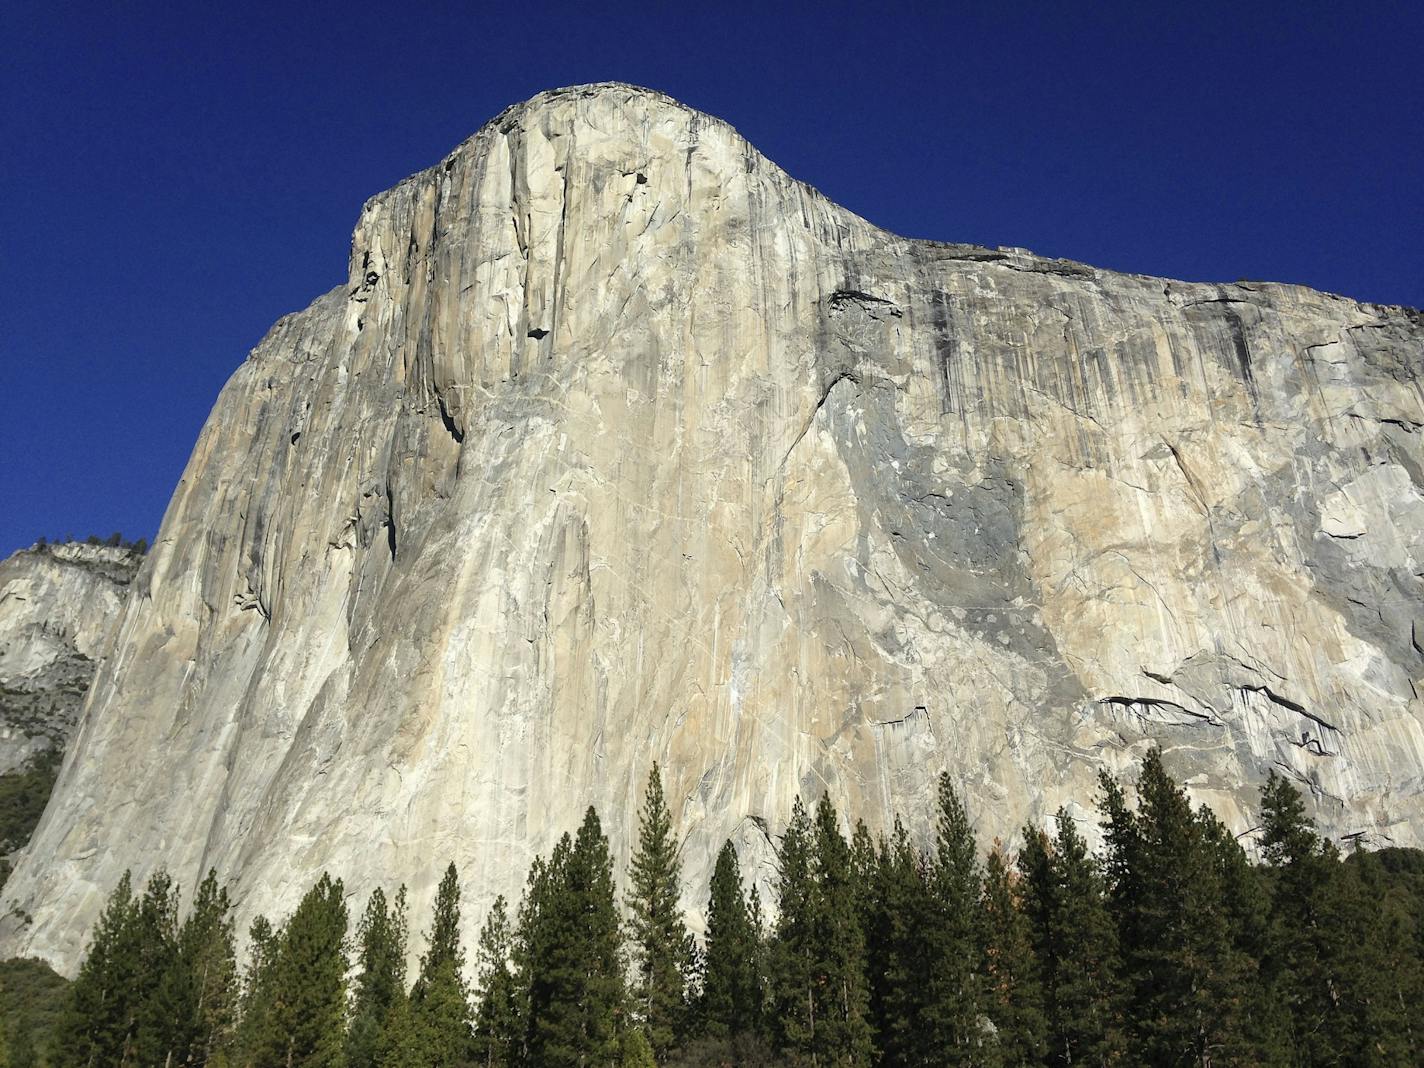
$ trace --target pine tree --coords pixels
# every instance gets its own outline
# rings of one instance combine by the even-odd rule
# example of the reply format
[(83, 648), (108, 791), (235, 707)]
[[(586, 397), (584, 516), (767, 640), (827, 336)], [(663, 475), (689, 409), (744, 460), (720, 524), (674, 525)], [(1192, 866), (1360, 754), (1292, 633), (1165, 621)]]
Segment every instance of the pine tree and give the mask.
[(640, 823), (638, 847), (632, 858), (628, 904), (635, 977), (632, 1000), (636, 1018), (657, 1059), (664, 1059), (687, 1029), (687, 990), (694, 963), (694, 944), (684, 924), (679, 901), (680, 863), (669, 812), (664, 799), (659, 769), (655, 762), (649, 776)]
[(1086, 1065), (1100, 1068), (1123, 1061), (1122, 1015), (1124, 1004), (1117, 927), (1109, 911), (1101, 869), (1066, 811), (1060, 808), (1056, 817), (1056, 837), (1052, 842), (1031, 828), (1025, 828), (1025, 844), (1018, 861), (1024, 889), (1024, 905), (1042, 975), (1047, 1029), (1047, 1064), (1054, 1066)]
[(247, 968), (244, 973), (239, 1000), (239, 1021), (235, 1034), (236, 1063), (243, 1066), (256, 1066), (264, 1049), (281, 1045), (270, 1039), (278, 990), (276, 965), (280, 947), (280, 937), (265, 916), (258, 915), (249, 928)]
[(813, 828), (799, 796), (794, 802), (791, 818), (783, 835), (779, 851), (778, 914), (770, 952), (770, 1019), (773, 1043), (788, 1057), (809, 1057), (814, 1046), (818, 1022), (815, 989), (815, 895), (813, 865)]
[(912, 846), (905, 828), (897, 817), (889, 842), (881, 842), (877, 850), (874, 884), (866, 930), (869, 959), (871, 1018), (884, 1065), (913, 1065), (927, 1063), (923, 1031), (925, 976), (928, 963), (924, 933), (932, 912), (924, 859)]
[(823, 1064), (858, 1065), (868, 1063), (873, 1051), (866, 977), (864, 935), (857, 909), (855, 878), (849, 847), (839, 830), (831, 801), (823, 796), (813, 823), (798, 797), (780, 849), (779, 915), (772, 951), (772, 1007), (775, 1043), (786, 1056)]
[(619, 1068), (657, 1068), (657, 1064), (651, 1044), (641, 1028), (634, 1027), (625, 1031), (622, 1038), (620, 1047)]
[(883, 838), (878, 844), (862, 819), (857, 821), (850, 840), (850, 866), (855, 898), (855, 907), (858, 914), (865, 916), (871, 911), (875, 900), (880, 846), (884, 845)]
[(616, 1064), (626, 1013), (620, 929), (615, 900), (611, 855), (596, 812), (590, 807), (573, 842), (565, 834), (546, 863), (535, 864), (521, 914), (519, 939), (522, 977), (527, 989), (527, 1063), (553, 1067)]
[(410, 999), (402, 989), (392, 1001), (376, 1040), (375, 1061), (378, 1068), (427, 1068), (427, 1062), (424, 1056), (422, 1038), (417, 1032), (411, 1009)]
[(1218, 869), (1201, 824), (1180, 787), (1166, 773), (1159, 750), (1153, 748), (1143, 760), (1138, 785), (1139, 811), (1128, 820), (1120, 796), (1107, 792), (1105, 807), (1112, 870), (1124, 881), (1114, 891), (1121, 908), (1123, 955), (1134, 983), (1130, 1020), (1136, 1050), (1153, 1063), (1250, 1064), (1254, 1057), (1245, 1023), (1249, 967), (1232, 940)]
[(129, 873), (124, 872), (98, 919), (87, 952), (71, 987), (60, 1034), (60, 1063), (68, 1068), (105, 1068), (122, 1063), (133, 1028), (134, 1011), (131, 995), (134, 974), (139, 962), (132, 941), (136, 908)]
[(979, 902), (982, 880), (974, 831), (947, 772), (939, 778), (936, 850), (929, 871), (930, 900), (923, 932), (926, 948), (923, 995), (915, 1059), (916, 1063), (952, 1065), (983, 1063), (989, 1055), (986, 1051), (988, 1036)]
[(456, 867), (452, 862), (447, 868), (437, 892), (432, 923), (418, 978), (410, 997), (411, 1014), (417, 1041), (426, 1065), (430, 1068), (454, 1068), (472, 1058), (471, 1012), (464, 977), (464, 954), (460, 938), (460, 892)]
[(385, 893), (380, 887), (372, 892), (357, 931), (359, 971), (356, 978), (346, 1049), (346, 1068), (374, 1068), (381, 1045), (382, 1033), (397, 1001), (405, 998), (405, 959), (407, 935), (406, 891), (403, 885), (397, 892), (393, 902), (388, 903)]
[(134, 1063), (164, 1063), (172, 1049), (174, 1024), (166, 999), (165, 981), (177, 952), (176, 937), (177, 892), (168, 874), (160, 869), (150, 879), (142, 896), (134, 900), (127, 872), (112, 895), (96, 927), (93, 943), (72, 988), (62, 1033), (60, 1063), (98, 1068)]
[(135, 943), (137, 903), (133, 898), (130, 874), (126, 871), (110, 896), (96, 924), (89, 948), (71, 987), (61, 1029), (60, 1064), (70, 1068), (108, 1068), (122, 1064), (132, 1036), (136, 1011), (133, 995), (139, 959)]
[(167, 1058), (171, 1064), (206, 1065), (218, 1059), (230, 1043), (236, 1019), (238, 986), (233, 932), (228, 894), (217, 880), (216, 871), (210, 870), (198, 889), (192, 906), (177, 935), (176, 948), (159, 989), (157, 1015), (166, 1019), (171, 1039)]
[(324, 873), (287, 922), (281, 934), (272, 973), (274, 995), (264, 1033), (259, 1036), (255, 1062), (261, 1068), (332, 1068), (341, 1064), (345, 1045), (346, 977), (348, 966), (345, 943), (348, 921), (341, 882)]
[(1337, 932), (1330, 925), (1328, 888), (1337, 875), (1338, 859), (1333, 847), (1318, 838), (1308, 818), (1299, 791), (1273, 772), (1262, 791), (1262, 853), (1273, 870), (1274, 951), (1269, 955), (1267, 970), (1276, 980), (1288, 1014), (1294, 1062), (1306, 1065), (1332, 1063), (1336, 1058), (1334, 1041), (1339, 988)]
[(879, 965), (874, 939), (878, 936), (878, 928), (882, 921), (878, 900), (879, 846), (883, 846), (883, 837), (878, 846), (863, 819), (857, 821), (851, 836), (849, 850), (849, 862), (853, 901), (853, 912), (859, 926), (864, 951), (862, 958), (864, 968), (862, 983), (867, 999), (867, 1020), (874, 1034), (875, 1030), (874, 1012), (876, 972)]
[(820, 1024), (811, 1046), (816, 1064), (860, 1065), (869, 1064), (874, 1049), (869, 1021), (869, 999), (865, 981), (866, 972), (864, 936), (857, 908), (860, 901), (850, 851), (839, 830), (836, 813), (828, 795), (823, 795), (817, 807), (814, 837), (813, 932), (815, 994)]
[(174, 980), (184, 973), (178, 954), (178, 890), (168, 873), (160, 870), (151, 877), (139, 902), (136, 916), (139, 967), (135, 980), (136, 1023), (131, 1045), (131, 1056), (139, 1064), (163, 1064), (171, 1062), (189, 1009), (191, 984), (182, 979)]
[(1409, 965), (1395, 956), (1403, 947), (1389, 946), (1378, 893), (1364, 874), (1370, 862), (1343, 864), (1335, 847), (1317, 836), (1297, 789), (1273, 773), (1262, 793), (1262, 848), (1275, 879), (1273, 896), (1274, 950), (1266, 965), (1289, 1011), (1293, 1062), (1304, 1065), (1406, 1063), (1411, 1055), (1414, 1006), (1400, 1007), (1396, 976)]
[(521, 1047), (520, 990), (510, 964), (515, 954), (514, 937), (505, 900), (502, 896), (496, 898), (479, 938), (477, 965), (478, 985), (475, 1027), (475, 1061), (487, 1068), (509, 1068), (518, 1063)]
[(983, 926), (985, 941), (984, 970), (987, 1015), (994, 1026), (997, 1055), (1004, 1065), (1039, 1064), (1046, 1051), (1046, 1024), (1039, 967), (1034, 951), (1031, 927), (1019, 900), (1019, 889), (1001, 847), (997, 843), (987, 860), (983, 885)]
[[(771, 977), (772, 959), (768, 926), (758, 886), (753, 882), (747, 896), (747, 913), (753, 950), (753, 965), (751, 970), (754, 977), (755, 987), (752, 1017), (754, 1022), (753, 1032), (758, 1042), (767, 1041), (769, 1034), (768, 1015), (771, 993)], [(1424, 933), (1419, 941), (1424, 947)]]
[(1342, 886), (1347, 927), (1355, 937), (1344, 961), (1355, 1028), (1364, 1040), (1351, 1055), (1358, 1060), (1374, 1060), (1386, 1063), (1424, 1064), (1424, 1036), (1419, 1019), (1419, 1008), (1424, 1002), (1424, 963), (1416, 956), (1412, 925), (1391, 907), (1385, 871), (1378, 854), (1358, 847), (1343, 863)]
[(719, 853), (711, 881), (706, 921), (705, 964), (699, 1012), (703, 1033), (713, 1038), (723, 1039), (755, 1033), (759, 1025), (760, 991), (757, 971), (758, 939), (742, 888), (741, 877), (736, 851), (728, 840)]
[(1290, 1065), (1287, 1015), (1273, 975), (1261, 966), (1271, 953), (1274, 934), (1269, 893), (1262, 873), (1252, 865), (1240, 843), (1205, 804), (1198, 809), (1197, 818), (1214, 871), (1233, 951), (1228, 963), (1235, 972), (1228, 977), (1239, 1002), (1239, 1059), (1246, 1057), (1261, 1068)]

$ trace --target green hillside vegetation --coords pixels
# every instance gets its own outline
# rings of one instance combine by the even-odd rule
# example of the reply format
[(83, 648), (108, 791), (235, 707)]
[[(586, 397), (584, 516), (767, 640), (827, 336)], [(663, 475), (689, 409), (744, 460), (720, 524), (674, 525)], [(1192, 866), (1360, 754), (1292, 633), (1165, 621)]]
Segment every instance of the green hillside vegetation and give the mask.
[(53, 748), (43, 750), (27, 762), (22, 768), (0, 775), (0, 887), (8, 879), (12, 867), (6, 856), (27, 844), (45, 808), (57, 777), (63, 753)]
[(40, 1064), (55, 1064), (55, 1042), (60, 1021), (69, 1004), (68, 983), (43, 962), (29, 959), (14, 959), (0, 962), (0, 1036), (7, 1068), (28, 1068)]
[(1274, 775), (1263, 788), (1252, 857), (1207, 807), (1193, 807), (1155, 750), (1144, 759), (1133, 789), (1103, 776), (1094, 829), (1060, 810), (1049, 833), (1025, 827), (1022, 848), (1011, 857), (998, 842), (985, 854), (951, 778), (940, 779), (932, 841), (916, 843), (897, 820), (888, 837), (843, 827), (830, 798), (795, 805), (780, 844), (772, 921), (728, 842), (716, 860), (700, 942), (690, 936), (678, 904), (682, 881), (676, 830), (655, 767), (644, 800), (635, 855), (620, 888), (597, 812), (533, 864), (519, 905), (497, 900), (470, 955), (462, 944), (460, 884), (453, 864), (445, 872), (414, 977), (407, 976), (406, 891), (375, 892), (353, 923), (341, 882), (325, 875), (284, 923), (254, 922), (248, 958), (239, 969), (227, 895), (211, 873), (180, 920), (178, 888), (159, 872), (141, 893), (125, 878), (110, 898), (58, 1020), (50, 1009), (63, 982), (28, 962), (10, 962), (0, 1004), (7, 1033), (24, 1024), (49, 1066), (220, 1065), (226, 1068), (560, 1068), (564, 1066), (798, 1066), (1417, 1065), (1424, 1062), (1424, 853), (1398, 848), (1342, 853), (1316, 833), (1295, 786)]

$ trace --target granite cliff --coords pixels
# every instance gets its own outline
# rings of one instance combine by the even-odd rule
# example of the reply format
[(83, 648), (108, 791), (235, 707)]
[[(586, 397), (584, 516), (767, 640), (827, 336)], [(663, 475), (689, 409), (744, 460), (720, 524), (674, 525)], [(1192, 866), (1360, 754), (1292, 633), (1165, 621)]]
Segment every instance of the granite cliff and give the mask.
[(64, 748), (77, 719), (97, 664), (112, 636), (128, 586), (143, 557), (128, 547), (69, 542), (37, 545), (0, 561), (0, 775), (12, 772), (43, 751)]
[(650, 763), (661, 762), (696, 894), (727, 836), (764, 878), (792, 796), (826, 790), (875, 827), (902, 811), (920, 829), (934, 777), (947, 767), (961, 785), (984, 840), (1092, 800), (1097, 769), (1125, 770), (1156, 740), (1174, 772), (1239, 830), (1250, 824), (1257, 785), (1273, 767), (1302, 784), (1331, 835), (1424, 844), (1424, 395), (1421, 315), (1279, 284), (1192, 284), (1114, 273), (1030, 253), (906, 239), (877, 229), (776, 168), (727, 125), (650, 91), (606, 84), (545, 93), (500, 115), (438, 164), (369, 201), (355, 227), (347, 282), (276, 325), (222, 390), (123, 612), (119, 641), (101, 667), (48, 812), (4, 895), (3, 947), (73, 967), (102, 900), (125, 867), (141, 878), (162, 863), (188, 887), (211, 865), (234, 881), (241, 914), (286, 912), (324, 868), (342, 874), (358, 900), (377, 884), (410, 883), (418, 927), (446, 860), (460, 863), (472, 929), (494, 893), (517, 894), (529, 861), (596, 803), (622, 856)]
[(42, 541), (0, 562), (0, 887), (9, 877), (13, 854), (28, 842), (52, 789), (59, 764), (102, 656), (113, 636), (127, 588), (143, 557), (134, 546), (72, 542), (49, 544)]

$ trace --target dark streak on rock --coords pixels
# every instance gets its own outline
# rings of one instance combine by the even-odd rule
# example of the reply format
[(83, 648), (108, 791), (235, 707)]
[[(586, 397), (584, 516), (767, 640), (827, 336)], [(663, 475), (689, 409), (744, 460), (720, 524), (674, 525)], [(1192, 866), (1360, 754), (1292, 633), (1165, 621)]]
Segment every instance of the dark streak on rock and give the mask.
[(1138, 708), (1159, 708), (1181, 714), (1200, 724), (1220, 727), (1224, 725), (1220, 720), (1210, 715), (1189, 709), (1179, 703), (1164, 699), (1141, 696), (1108, 695), (1098, 699), (1099, 704), (1116, 706), (1138, 715)]
[(879, 305), (891, 315), (897, 318), (901, 317), (902, 313), (899, 307), (890, 300), (857, 290), (849, 289), (837, 289), (830, 297), (828, 302), (832, 308), (838, 308), (847, 303), (853, 303), (865, 308), (873, 314), (873, 310), (866, 306)]
[(440, 397), (438, 402), (440, 417), (445, 428), (457, 444), (464, 441), (464, 433), (456, 424), (445, 403), (444, 398)]
[(1339, 728), (1318, 715), (1311, 712), (1299, 703), (1274, 691), (1264, 684), (1256, 685), (1245, 684), (1236, 687), (1240, 690), (1261, 693), (1272, 702), (1318, 724), (1326, 729), (1339, 733)]
[[(954, 411), (954, 393), (951, 382), (952, 368), (957, 371), (959, 355), (957, 341), (954, 336), (950, 319), (949, 299), (946, 293), (941, 290), (931, 293), (932, 322), (934, 327), (933, 342), (935, 347), (942, 393), (941, 415)], [(961, 405), (960, 412), (964, 413), (966, 409)]]
[(397, 529), (394, 509), (393, 492), (388, 484), (385, 490), (386, 504), (386, 529), (388, 546), (392, 562), (395, 562), (397, 555)]
[(895, 719), (873, 721), (872, 725), (876, 727), (897, 727), (912, 723), (922, 719), (928, 726), (930, 719), (927, 706), (917, 705), (910, 712), (903, 716)]

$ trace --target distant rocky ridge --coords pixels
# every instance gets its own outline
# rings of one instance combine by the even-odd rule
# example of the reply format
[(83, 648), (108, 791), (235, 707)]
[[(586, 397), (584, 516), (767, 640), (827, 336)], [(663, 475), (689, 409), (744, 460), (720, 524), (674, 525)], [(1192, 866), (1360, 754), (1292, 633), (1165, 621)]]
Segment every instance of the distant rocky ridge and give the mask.
[(43, 750), (63, 749), (74, 727), (100, 657), (113, 634), (128, 587), (144, 557), (132, 547), (66, 542), (38, 544), (0, 561), (0, 775), (14, 771)]
[(1153, 741), (1164, 745), (1168, 768), (1240, 832), (1252, 826), (1257, 786), (1273, 768), (1307, 789), (1326, 832), (1412, 846), (1424, 841), (1424, 316), (1281, 284), (1191, 284), (1115, 273), (1027, 252), (910, 240), (880, 230), (783, 173), (725, 124), (647, 90), (604, 84), (542, 94), (501, 114), (438, 164), (368, 202), (356, 226), (347, 282), (276, 325), (225, 387), (199, 440), (105, 659), (48, 812), (4, 893), (0, 951), (41, 955), (71, 971), (104, 898), (126, 867), (140, 880), (161, 864), (189, 887), (212, 865), (235, 884), (240, 920), (286, 913), (323, 868), (341, 874), (351, 895), (408, 882), (418, 928), (447, 858), (460, 864), (472, 929), (496, 892), (516, 898), (529, 863), (596, 803), (622, 860), (649, 765), (661, 762), (694, 896), (727, 837), (762, 882), (792, 797), (823, 792), (878, 829), (899, 812), (923, 835), (936, 775), (950, 770), (986, 842), (1043, 821), (1060, 804), (1089, 821), (1097, 771), (1127, 772)]
[(0, 562), (0, 885), (8, 879), (13, 853), (28, 841), (52, 789), (59, 765), (100, 659), (111, 640), (129, 584), (142, 561), (142, 547), (122, 543), (104, 544), (93, 538), (89, 543), (70, 542), (51, 544), (43, 541)]

